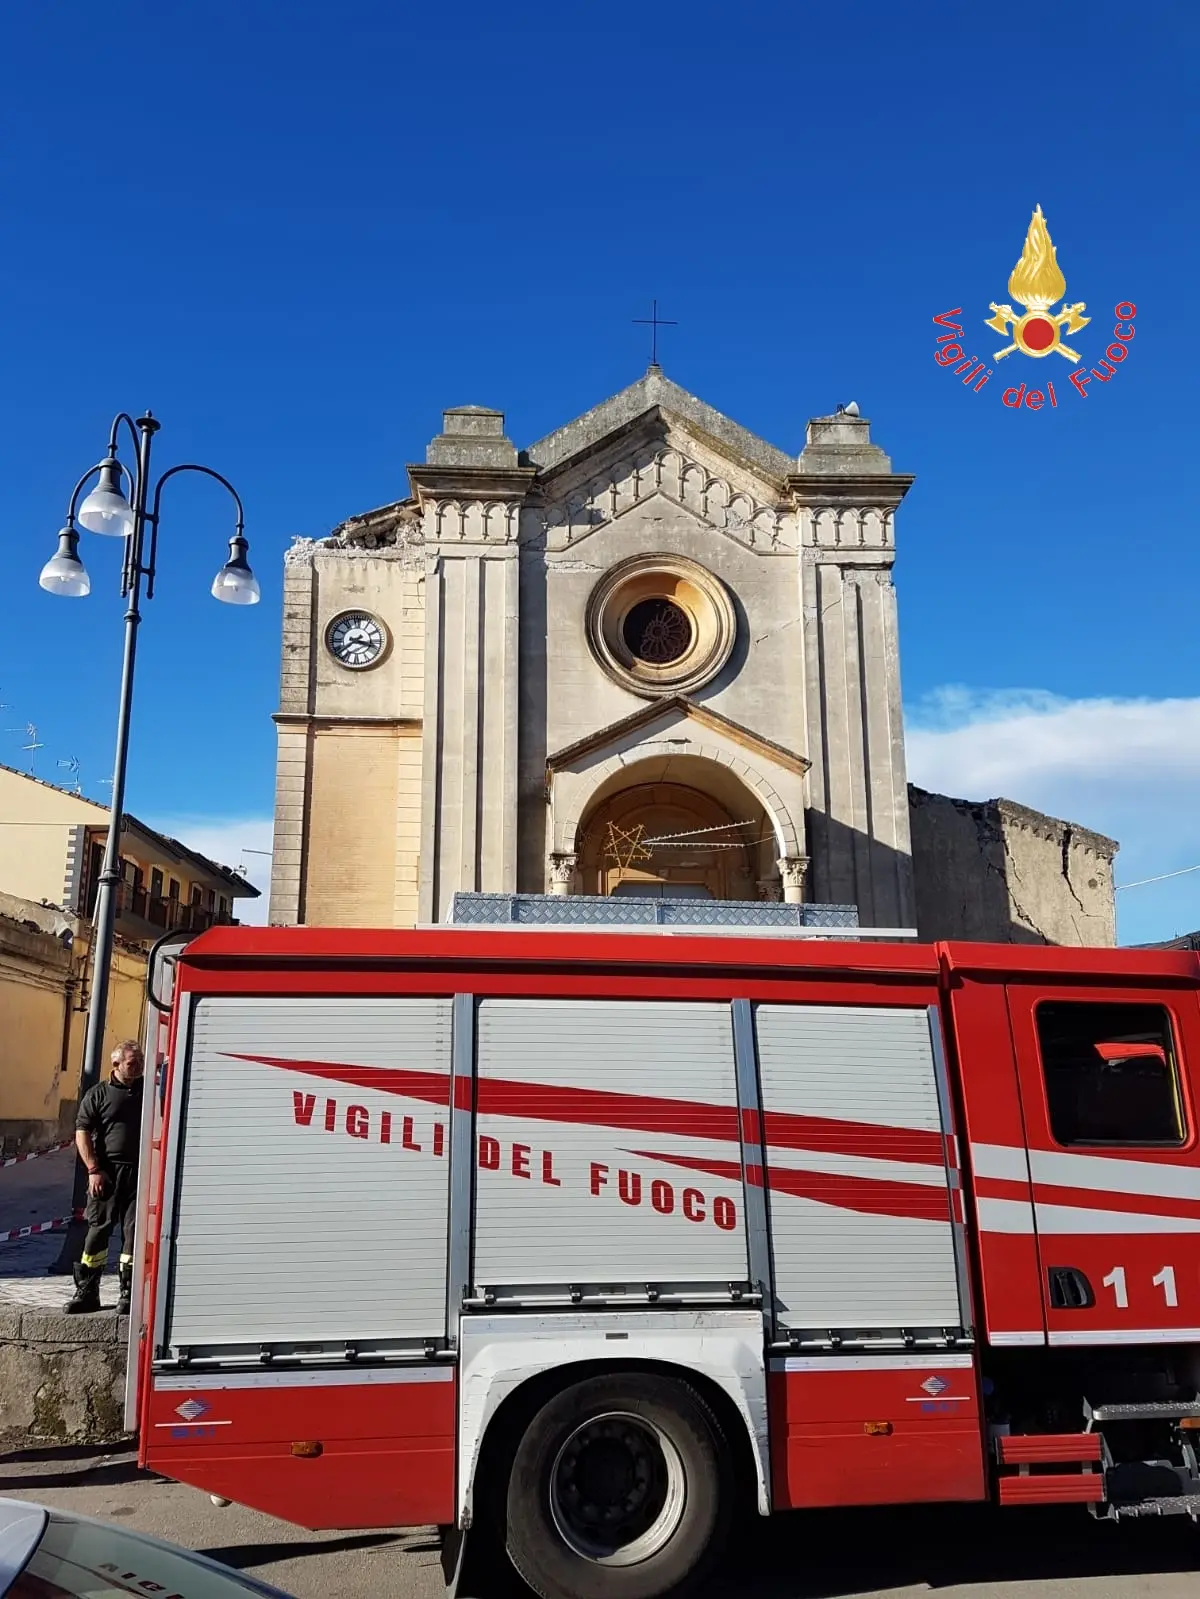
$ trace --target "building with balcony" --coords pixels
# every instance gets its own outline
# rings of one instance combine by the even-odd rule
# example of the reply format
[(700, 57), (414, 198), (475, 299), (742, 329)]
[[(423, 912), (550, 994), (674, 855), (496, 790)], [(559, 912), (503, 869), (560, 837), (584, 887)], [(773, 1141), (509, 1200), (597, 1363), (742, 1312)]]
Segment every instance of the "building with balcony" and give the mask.
[[(172, 838), (159, 833), (127, 814), (123, 821), (121, 844), (122, 881), (118, 900), (117, 929), (123, 937), (137, 941), (154, 941), (165, 931), (182, 929), (198, 933), (212, 926), (236, 924), (234, 909), (237, 898), (257, 897), (259, 891), (231, 869), (214, 862)], [(107, 823), (99, 826), (86, 824), (72, 842), (71, 869), (80, 875), (77, 888), (72, 876), (67, 889), (76, 912), (90, 921), (94, 913), (108, 832)]]
[[(108, 808), (81, 795), (0, 764), (0, 891), (69, 912), (88, 922), (93, 918), (109, 823)], [(133, 944), (149, 944), (169, 928), (201, 932), (212, 925), (234, 923), (237, 900), (258, 897), (258, 890), (237, 872), (206, 857), (126, 814), (122, 822), (121, 849), (122, 881), (116, 930), (121, 938)]]
[[(0, 764), (0, 1052), (0, 1154), (41, 1147), (70, 1132), (81, 1065), (91, 978), (91, 931), (110, 818), (109, 808), (56, 785)], [(121, 881), (105, 1040), (106, 1054), (118, 1040), (143, 1033), (146, 954), (151, 943), (168, 930), (202, 931), (213, 925), (234, 922), (237, 902), (259, 893), (243, 876), (126, 815), (121, 829)]]

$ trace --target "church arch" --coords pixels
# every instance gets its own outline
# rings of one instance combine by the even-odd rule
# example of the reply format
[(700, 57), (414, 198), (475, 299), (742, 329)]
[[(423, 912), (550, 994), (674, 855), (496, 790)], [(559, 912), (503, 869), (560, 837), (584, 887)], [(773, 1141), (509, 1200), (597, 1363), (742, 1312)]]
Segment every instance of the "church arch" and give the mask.
[[(767, 776), (749, 760), (711, 745), (695, 745), (691, 753), (682, 753), (678, 741), (659, 740), (640, 745), (635, 752), (612, 755), (590, 771), (586, 784), (572, 785), (570, 799), (552, 819), (553, 854), (574, 861), (575, 892), (608, 893), (621, 881), (704, 883), (714, 898), (756, 898), (778, 883), (778, 861), (803, 859), (803, 828)], [(746, 842), (739, 866), (736, 850), (678, 852), (658, 850), (654, 870), (641, 867), (612, 876), (614, 862), (602, 860), (609, 821), (627, 832), (641, 826), (645, 837), (662, 837), (669, 832), (689, 834), (724, 845)], [(671, 809), (692, 815), (692, 825), (670, 821)]]
[(634, 781), (601, 798), (584, 816), (576, 848), (577, 880), (584, 893), (603, 896), (626, 893), (725, 900), (755, 898), (763, 831), (769, 825), (759, 806), (737, 807), (750, 813), (742, 816), (706, 791), (684, 782), (655, 781), (652, 773), (647, 781)]

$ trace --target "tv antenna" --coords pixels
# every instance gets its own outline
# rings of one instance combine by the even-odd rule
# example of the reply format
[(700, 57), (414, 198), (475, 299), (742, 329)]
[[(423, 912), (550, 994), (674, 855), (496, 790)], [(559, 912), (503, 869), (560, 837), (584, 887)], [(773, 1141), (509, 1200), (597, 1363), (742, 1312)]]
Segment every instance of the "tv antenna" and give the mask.
[(79, 795), (82, 791), (80, 776), (80, 762), (78, 757), (73, 756), (66, 759), (59, 759), (56, 764), (58, 768), (67, 770), (69, 775), (68, 780), (69, 785), (73, 787), (75, 793)]
[(27, 741), (21, 748), (30, 755), (30, 775), (36, 775), (36, 751), (45, 747), (38, 739), (38, 731), (36, 725), (30, 722), (23, 729), (11, 728), (6, 731), (12, 733), (23, 734)]

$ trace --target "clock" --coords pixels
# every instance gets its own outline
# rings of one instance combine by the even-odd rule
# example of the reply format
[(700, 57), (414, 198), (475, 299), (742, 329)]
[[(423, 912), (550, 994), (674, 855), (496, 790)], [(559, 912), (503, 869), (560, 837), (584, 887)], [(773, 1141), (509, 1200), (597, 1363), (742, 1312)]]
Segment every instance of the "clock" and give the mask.
[(365, 612), (347, 612), (335, 617), (327, 629), (326, 640), (330, 654), (343, 666), (356, 671), (375, 665), (381, 658), (387, 641), (384, 625)]

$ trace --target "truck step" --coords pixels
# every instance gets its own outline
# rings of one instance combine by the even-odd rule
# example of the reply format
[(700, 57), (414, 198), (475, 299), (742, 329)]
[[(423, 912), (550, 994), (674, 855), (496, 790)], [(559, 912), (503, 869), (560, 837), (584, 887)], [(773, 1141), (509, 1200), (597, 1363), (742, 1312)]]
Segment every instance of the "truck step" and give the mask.
[(1104, 1478), (1098, 1473), (1072, 1473), (1068, 1474), (1022, 1475), (1003, 1478), (998, 1483), (1000, 1505), (1023, 1505), (1058, 1503), (1098, 1503), (1104, 1500)]
[(1114, 1504), (1109, 1507), (1109, 1516), (1116, 1520), (1153, 1516), (1188, 1515), (1195, 1519), (1200, 1518), (1200, 1494), (1186, 1494), (1174, 1496), (1157, 1496), (1126, 1504)]
[(1102, 1457), (1102, 1440), (1098, 1433), (1080, 1433), (1076, 1434), (1006, 1435), (997, 1438), (997, 1458), (1002, 1465), (1077, 1463), (1098, 1463)]
[(1167, 1420), (1191, 1418), (1200, 1418), (1200, 1401), (1174, 1401), (1121, 1404), (1104, 1404), (1093, 1406), (1084, 1400), (1084, 1415), (1092, 1423), (1119, 1422), (1141, 1420)]

